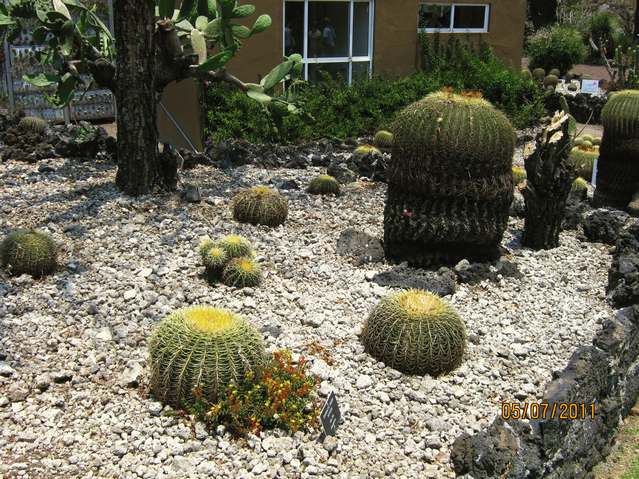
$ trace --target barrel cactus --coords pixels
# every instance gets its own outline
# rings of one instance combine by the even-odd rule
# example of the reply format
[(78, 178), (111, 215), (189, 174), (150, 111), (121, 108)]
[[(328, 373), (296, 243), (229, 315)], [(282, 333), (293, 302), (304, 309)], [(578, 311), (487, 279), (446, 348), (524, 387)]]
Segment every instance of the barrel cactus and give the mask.
[(558, 76), (551, 74), (545, 77), (543, 81), (543, 85), (546, 87), (556, 87), (559, 81), (559, 80)]
[(380, 130), (375, 134), (374, 141), (375, 146), (379, 148), (388, 149), (392, 148), (393, 140), (393, 135), (390, 131), (384, 130)]
[(537, 80), (542, 82), (546, 75), (546, 71), (542, 68), (535, 68), (532, 72), (532, 76)]
[(18, 126), (21, 130), (26, 131), (30, 131), (36, 133), (43, 133), (47, 127), (47, 121), (43, 119), (38, 117), (27, 116), (20, 119)]
[(229, 259), (248, 256), (252, 256), (253, 254), (252, 248), (250, 242), (242, 236), (236, 235), (229, 235), (224, 237), (214, 244), (224, 249)]
[(241, 257), (230, 260), (224, 268), (222, 276), (223, 282), (228, 286), (238, 287), (241, 288), (258, 286), (262, 280), (262, 272), (260, 267), (251, 257)]
[(639, 183), (639, 90), (626, 90), (612, 94), (602, 111), (601, 117), (604, 128), (604, 132), (600, 149), (600, 153), (594, 202), (596, 206), (609, 206), (617, 208), (625, 208), (632, 199)]
[(265, 186), (259, 186), (240, 191), (233, 199), (232, 209), (234, 218), (238, 221), (244, 223), (249, 223), (255, 225), (259, 224), (274, 227), (281, 225), (286, 220), (288, 213), (288, 200), (278, 192)]
[(308, 192), (312, 194), (326, 195), (330, 194), (337, 195), (340, 193), (340, 185), (338, 181), (332, 176), (328, 175), (319, 175), (312, 180), (308, 188)]
[(512, 169), (514, 184), (517, 185), (521, 184), (526, 178), (526, 172), (524, 168), (516, 166), (513, 166)]
[(586, 146), (583, 142), (578, 146), (574, 147), (571, 152), (570, 157), (575, 166), (576, 173), (580, 177), (588, 179), (592, 178), (594, 163), (599, 156), (599, 152), (598, 148)]
[(587, 199), (588, 187), (588, 182), (584, 178), (578, 177), (573, 183), (570, 195), (574, 198), (583, 201)]
[(162, 402), (174, 407), (182, 407), (192, 405), (198, 395), (207, 400), (213, 402), (224, 392), (229, 384), (241, 384), (258, 374), (265, 363), (265, 350), (261, 334), (242, 317), (228, 310), (202, 306), (196, 306), (175, 311), (158, 324), (149, 341), (150, 390), (153, 396)]
[(434, 294), (419, 290), (409, 290), (393, 294), (382, 299), (369, 315), (362, 332), (362, 341), (367, 352), (387, 365), (407, 374), (412, 374), (437, 376), (452, 371), (461, 364), (466, 344), (466, 330), (463, 322), (453, 307)]
[(371, 145), (359, 145), (353, 152), (353, 157), (357, 159), (357, 158), (361, 158), (368, 155), (382, 155), (381, 151), (376, 147)]
[(521, 74), (524, 79), (528, 80), (532, 80), (533, 78), (533, 76), (531, 72), (528, 68), (524, 68), (526, 69), (522, 69)]
[(54, 272), (57, 266), (57, 247), (54, 241), (48, 234), (35, 230), (18, 230), (9, 234), (0, 244), (0, 256), (3, 266), (7, 267), (10, 273), (15, 275), (28, 274), (34, 277), (40, 277)]
[(384, 247), (388, 260), (405, 261), (414, 266), (429, 266), (436, 263), (455, 263), (464, 258), (475, 261), (491, 260), (499, 257), (499, 245), (508, 222), (509, 210), (514, 192), (512, 165), (516, 136), (510, 121), (489, 103), (476, 95), (458, 95), (446, 91), (432, 94), (404, 109), (398, 116), (393, 125), (395, 139), (392, 151), (392, 159), (387, 169), (388, 186), (384, 222)]
[(221, 275), (223, 270), (229, 261), (229, 256), (223, 248), (219, 246), (212, 246), (203, 257), (203, 263), (205, 267), (207, 275), (210, 280), (217, 280)]
[(555, 68), (554, 68), (549, 71), (549, 75), (553, 75), (559, 77), (561, 76), (561, 73), (559, 69)]

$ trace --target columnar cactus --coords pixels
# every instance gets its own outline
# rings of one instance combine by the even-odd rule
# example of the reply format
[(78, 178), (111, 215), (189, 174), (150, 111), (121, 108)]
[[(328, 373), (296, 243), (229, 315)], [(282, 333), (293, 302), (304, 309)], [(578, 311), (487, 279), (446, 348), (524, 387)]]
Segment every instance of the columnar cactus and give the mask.
[(48, 234), (34, 230), (18, 230), (9, 234), (0, 244), (0, 258), (3, 266), (7, 267), (10, 273), (15, 275), (28, 274), (34, 277), (40, 277), (52, 273), (57, 268), (57, 247), (55, 243)]
[(515, 132), (507, 118), (486, 101), (474, 95), (463, 96), (447, 92), (434, 93), (409, 106), (399, 114), (392, 128), (395, 136), (391, 161), (387, 169), (388, 186), (384, 224), (384, 246), (387, 258), (417, 266), (428, 266), (435, 263), (454, 263), (464, 258), (479, 261), (494, 259), (499, 256), (499, 245), (508, 222), (509, 208), (514, 195), (512, 164), (515, 145)]
[(153, 396), (162, 402), (174, 407), (181, 407), (194, 404), (195, 399), (194, 390), (205, 399), (214, 403), (230, 383), (240, 384), (259, 372), (265, 363), (265, 350), (261, 334), (242, 317), (228, 310), (202, 306), (197, 306), (175, 311), (158, 324), (149, 341), (150, 375), (150, 389)]
[(639, 90), (626, 90), (612, 94), (602, 111), (602, 121), (604, 128), (604, 133), (601, 145), (594, 202), (596, 206), (608, 206), (625, 209), (639, 186)]
[(47, 121), (41, 118), (37, 117), (26, 116), (22, 118), (19, 122), (18, 127), (24, 131), (29, 131), (37, 133), (43, 133), (47, 126)]
[(461, 364), (466, 344), (466, 330), (464, 324), (455, 310), (447, 303), (432, 293), (419, 290), (408, 290), (383, 298), (370, 314), (364, 326), (361, 338), (367, 352), (387, 365), (405, 373), (436, 376), (452, 371)]
[(312, 180), (308, 188), (308, 192), (312, 194), (326, 195), (330, 194), (334, 195), (338, 195), (340, 192), (340, 185), (338, 181), (332, 176), (328, 175), (319, 175)]
[(242, 190), (234, 197), (232, 206), (234, 218), (238, 221), (244, 223), (249, 223), (255, 225), (259, 224), (274, 227), (281, 225), (286, 220), (288, 213), (288, 200), (282, 195), (276, 191), (265, 186), (259, 186), (248, 189)]

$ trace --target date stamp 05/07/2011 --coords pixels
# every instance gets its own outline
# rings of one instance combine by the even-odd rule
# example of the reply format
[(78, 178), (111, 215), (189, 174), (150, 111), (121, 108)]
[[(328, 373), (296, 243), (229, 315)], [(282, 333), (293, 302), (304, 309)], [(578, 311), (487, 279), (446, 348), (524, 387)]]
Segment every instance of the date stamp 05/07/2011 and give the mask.
[(513, 419), (546, 420), (581, 420), (594, 418), (596, 413), (596, 403), (576, 403), (563, 403), (559, 402), (553, 403), (523, 403), (501, 402), (501, 416), (503, 420)]

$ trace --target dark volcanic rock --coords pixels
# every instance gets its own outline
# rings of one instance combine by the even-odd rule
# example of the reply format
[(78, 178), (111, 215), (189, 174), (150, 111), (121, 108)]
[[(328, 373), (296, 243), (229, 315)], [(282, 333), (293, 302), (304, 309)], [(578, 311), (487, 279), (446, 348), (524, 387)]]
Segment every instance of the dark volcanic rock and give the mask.
[(452, 294), (456, 291), (456, 279), (455, 275), (451, 269), (444, 267), (436, 271), (431, 271), (418, 269), (402, 268), (397, 268), (377, 274), (372, 281), (381, 286), (406, 289), (420, 289), (429, 291), (440, 296), (444, 296)]
[(615, 244), (620, 232), (627, 222), (630, 217), (627, 213), (615, 209), (601, 208), (594, 211), (585, 217), (583, 221), (583, 227), (585, 235), (590, 241), (606, 243), (611, 245)]
[(343, 256), (353, 257), (360, 264), (382, 261), (385, 256), (381, 241), (377, 238), (363, 232), (350, 228), (348, 228), (341, 233), (337, 241), (337, 253)]

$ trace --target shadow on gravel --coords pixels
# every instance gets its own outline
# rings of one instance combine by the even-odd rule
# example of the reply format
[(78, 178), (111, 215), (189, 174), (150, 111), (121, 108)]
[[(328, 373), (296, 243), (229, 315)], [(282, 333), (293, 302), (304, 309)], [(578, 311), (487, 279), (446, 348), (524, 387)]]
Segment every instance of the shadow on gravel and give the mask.
[(373, 277), (372, 281), (380, 286), (405, 289), (421, 289), (429, 291), (440, 296), (446, 296), (452, 294), (456, 291), (456, 278), (455, 274), (451, 269), (444, 267), (436, 271), (408, 268), (398, 266), (387, 271), (379, 273)]

